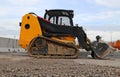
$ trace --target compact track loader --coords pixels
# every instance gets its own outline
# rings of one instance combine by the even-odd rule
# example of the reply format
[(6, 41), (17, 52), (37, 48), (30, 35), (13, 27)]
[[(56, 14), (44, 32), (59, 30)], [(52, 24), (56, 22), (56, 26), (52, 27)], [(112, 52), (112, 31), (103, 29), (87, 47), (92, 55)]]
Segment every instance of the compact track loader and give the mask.
[[(22, 18), (22, 22), (20, 24), (21, 28), (20, 33), (19, 45), (23, 48), (28, 52), (30, 56), (42, 58), (77, 58), (79, 54), (79, 48), (80, 48), (84, 49), (88, 51), (92, 51), (91, 56), (94, 58), (104, 58), (102, 57), (101, 56), (101, 52), (98, 53), (96, 48), (91, 45), (91, 43), (87, 37), (87, 36), (82, 27), (77, 26), (73, 26), (73, 20), (72, 20), (74, 16), (73, 11), (74, 10), (65, 10), (56, 9), (52, 10), (46, 10), (46, 12), (43, 19), (42, 17), (41, 17), (32, 12), (24, 15)], [(79, 45), (78, 46), (75, 42), (75, 38), (77, 38), (79, 43)], [(106, 49), (101, 51), (104, 53)]]

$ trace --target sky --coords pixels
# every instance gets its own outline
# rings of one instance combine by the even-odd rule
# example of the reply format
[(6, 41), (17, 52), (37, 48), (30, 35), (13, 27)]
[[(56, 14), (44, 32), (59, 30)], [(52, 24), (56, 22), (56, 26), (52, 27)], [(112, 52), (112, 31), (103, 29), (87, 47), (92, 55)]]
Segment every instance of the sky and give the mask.
[(108, 41), (114, 41), (120, 39), (120, 0), (0, 0), (0, 37), (5, 37), (18, 38), (19, 40), (19, 33), (20, 31), (19, 22), (21, 22), (22, 18), (22, 16), (30, 12), (33, 12), (42, 17), (43, 17), (46, 9), (63, 9), (74, 10), (74, 17), (73, 22), (74, 20), (74, 25), (77, 24), (79, 24), (79, 26), (82, 26), (88, 37), (89, 38), (92, 40), (95, 40), (95, 36), (97, 35), (101, 35), (103, 39), (103, 40)]

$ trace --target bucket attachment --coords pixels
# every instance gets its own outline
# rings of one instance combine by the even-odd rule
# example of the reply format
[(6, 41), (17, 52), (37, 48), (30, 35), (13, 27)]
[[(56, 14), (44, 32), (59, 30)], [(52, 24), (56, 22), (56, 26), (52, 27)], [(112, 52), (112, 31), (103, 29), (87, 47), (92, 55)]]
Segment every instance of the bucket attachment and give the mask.
[(91, 56), (95, 59), (104, 59), (105, 57), (106, 56), (110, 53), (109, 48), (109, 46), (105, 43), (96, 42), (92, 42), (91, 47), (92, 51)]

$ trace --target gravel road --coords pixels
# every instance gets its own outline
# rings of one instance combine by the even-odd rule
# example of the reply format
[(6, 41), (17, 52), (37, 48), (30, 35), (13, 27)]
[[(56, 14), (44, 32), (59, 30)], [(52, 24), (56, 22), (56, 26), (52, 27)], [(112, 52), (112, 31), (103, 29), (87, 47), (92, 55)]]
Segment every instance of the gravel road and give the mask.
[(1, 53), (0, 56), (0, 77), (120, 77), (120, 59), (116, 59), (102, 60), (97, 60), (89, 58), (85, 58), (71, 59), (39, 59), (30, 57), (26, 54), (20, 53)]

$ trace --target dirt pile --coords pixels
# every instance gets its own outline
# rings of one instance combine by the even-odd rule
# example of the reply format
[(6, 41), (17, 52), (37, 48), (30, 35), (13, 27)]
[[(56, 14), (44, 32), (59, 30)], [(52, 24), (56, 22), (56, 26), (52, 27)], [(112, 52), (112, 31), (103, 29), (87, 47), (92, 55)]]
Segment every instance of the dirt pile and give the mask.
[[(0, 59), (0, 77), (120, 77), (120, 67), (103, 66), (97, 65), (85, 64), (81, 64), (76, 62), (77, 59), (39, 59), (23, 56), (25, 57), (19, 56), (2, 56)], [(81, 61), (85, 59), (78, 59), (78, 61)]]

